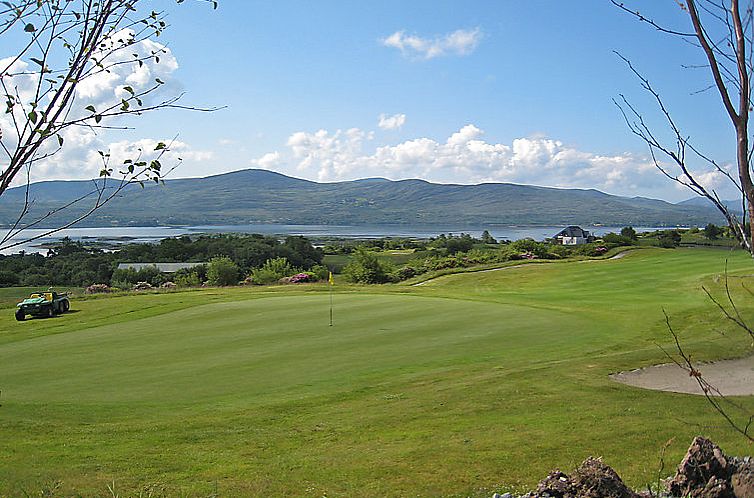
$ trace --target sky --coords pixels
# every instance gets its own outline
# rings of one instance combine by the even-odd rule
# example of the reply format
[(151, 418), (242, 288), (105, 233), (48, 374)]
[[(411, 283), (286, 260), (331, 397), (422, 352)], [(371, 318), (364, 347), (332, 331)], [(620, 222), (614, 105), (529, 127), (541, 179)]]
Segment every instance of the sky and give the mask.
[[(141, 68), (124, 66), (120, 73), (82, 88), (80, 102), (98, 102), (117, 97), (125, 84), (144, 84), (154, 76), (166, 81), (162, 93), (182, 94), (183, 105), (220, 108), (212, 112), (165, 110), (118, 123), (134, 128), (125, 132), (82, 132), (67, 137), (64, 151), (33, 167), (32, 180), (92, 178), (101, 168), (96, 150), (109, 150), (114, 157), (126, 157), (140, 147), (148, 151), (159, 141), (172, 141), (170, 158), (183, 160), (168, 178), (201, 177), (247, 168), (263, 168), (300, 178), (326, 182), (372, 177), (394, 179), (418, 178), (441, 183), (506, 182), (566, 188), (592, 188), (616, 195), (651, 197), (677, 201), (694, 196), (657, 172), (642, 141), (631, 134), (614, 100), (624, 94), (644, 115), (662, 137), (668, 134), (656, 106), (615, 51), (631, 60), (661, 94), (687, 137), (726, 168), (735, 160), (735, 139), (716, 93), (702, 91), (711, 81), (704, 70), (683, 68), (703, 61), (697, 48), (639, 22), (605, 0), (499, 0), (462, 2), (441, 0), (317, 1), (220, 0), (217, 10), (200, 1), (153, 0), (145, 5), (167, 12), (168, 30), (144, 50), (164, 49), (160, 63)], [(687, 17), (674, 0), (625, 0), (625, 4), (666, 25), (687, 30)], [(719, 175), (710, 174), (698, 163), (700, 178), (726, 198), (735, 195)], [(8, 38), (0, 40), (0, 60), (13, 54)]]

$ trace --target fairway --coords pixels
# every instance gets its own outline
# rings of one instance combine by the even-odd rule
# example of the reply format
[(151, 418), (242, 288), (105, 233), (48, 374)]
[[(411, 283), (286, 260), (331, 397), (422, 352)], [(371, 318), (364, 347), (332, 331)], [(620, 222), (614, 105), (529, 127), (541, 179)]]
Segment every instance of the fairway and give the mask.
[[(700, 397), (640, 390), (609, 381), (609, 373), (666, 361), (655, 343), (669, 344), (662, 312), (663, 306), (696, 359), (709, 359), (750, 352), (746, 339), (717, 333), (729, 329), (701, 290), (702, 284), (720, 293), (726, 257), (734, 292), (738, 297), (741, 281), (751, 282), (752, 262), (745, 254), (716, 249), (640, 250), (618, 260), (527, 265), (496, 271), (445, 276), (420, 286), (335, 286), (333, 327), (328, 326), (329, 300), (327, 285), (265, 289), (233, 288), (73, 301), (74, 314), (16, 323), (9, 308), (0, 317), (0, 495), (36, 494), (57, 482), (64, 494), (106, 495), (108, 484), (124, 497), (148, 489), (164, 490), (168, 495), (365, 496), (483, 496), (532, 486), (552, 468), (570, 469), (589, 455), (602, 456), (637, 488), (655, 479), (661, 445), (676, 436), (665, 461), (680, 457), (694, 433), (704, 432), (733, 454), (748, 447), (721, 423)], [(742, 305), (749, 318), (754, 307)], [(751, 406), (752, 396), (739, 399)]]

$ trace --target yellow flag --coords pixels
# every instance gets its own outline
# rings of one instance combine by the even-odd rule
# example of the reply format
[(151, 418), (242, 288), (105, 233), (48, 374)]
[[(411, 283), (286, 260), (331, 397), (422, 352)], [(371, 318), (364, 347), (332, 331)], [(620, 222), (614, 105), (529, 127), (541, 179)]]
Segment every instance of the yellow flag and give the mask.
[(328, 280), (330, 285), (334, 285), (334, 281), (332, 272), (329, 272), (329, 278)]

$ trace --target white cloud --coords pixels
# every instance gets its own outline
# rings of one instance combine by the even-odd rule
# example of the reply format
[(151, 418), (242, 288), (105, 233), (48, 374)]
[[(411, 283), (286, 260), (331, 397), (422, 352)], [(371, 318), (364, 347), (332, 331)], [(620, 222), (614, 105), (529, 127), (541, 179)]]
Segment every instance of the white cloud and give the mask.
[[(70, 138), (77, 143), (70, 143), (59, 152), (47, 159), (35, 164), (31, 171), (31, 181), (52, 180), (85, 179), (97, 178), (104, 165), (103, 159), (98, 150), (109, 155), (109, 167), (113, 168), (115, 178), (121, 178), (118, 172), (126, 159), (150, 161), (158, 158), (158, 153), (154, 150), (159, 142), (167, 143), (169, 150), (160, 157), (163, 174), (169, 174), (171, 169), (182, 163), (186, 165), (210, 160), (213, 156), (212, 152), (196, 150), (185, 142), (144, 138), (134, 141), (122, 140), (104, 144), (95, 134), (88, 135), (76, 133)], [(16, 178), (15, 186), (25, 183), (26, 178)]]
[(390, 130), (399, 129), (405, 124), (406, 118), (406, 114), (397, 114), (390, 116), (384, 114), (380, 114), (378, 123), (378, 127), (385, 130)]
[(483, 37), (483, 33), (479, 27), (472, 30), (460, 29), (448, 34), (431, 38), (424, 38), (417, 35), (409, 35), (402, 31), (398, 31), (381, 40), (381, 43), (385, 46), (398, 49), (406, 57), (428, 60), (437, 57), (449, 55), (465, 56), (473, 52)]
[[(106, 63), (109, 70), (94, 73), (81, 81), (76, 87), (77, 100), (82, 101), (81, 107), (92, 105), (100, 108), (117, 103), (129, 94), (122, 88), (129, 85), (137, 94), (154, 86), (157, 78), (165, 82), (160, 89), (144, 99), (145, 103), (153, 102), (165, 94), (174, 95), (181, 87), (172, 79), (172, 75), (179, 66), (175, 57), (166, 46), (148, 39), (130, 45), (125, 49), (118, 49), (123, 40), (133, 37), (133, 31), (127, 29), (114, 34), (94, 58), (101, 59), (110, 49), (117, 48), (107, 55)], [(142, 65), (135, 61), (135, 56), (143, 60)]]
[(338, 181), (369, 177), (384, 177), (396, 180), (412, 178), (419, 178), (434, 182), (470, 184), (489, 182), (505, 182), (568, 188), (595, 188), (609, 193), (631, 196), (639, 195), (683, 199), (685, 194), (672, 193), (673, 187), (656, 169), (649, 158), (628, 153), (602, 155), (577, 149), (560, 141), (541, 136), (515, 139), (508, 144), (485, 141), (483, 129), (469, 123), (443, 140), (421, 137), (390, 145), (368, 148), (373, 139), (373, 134), (359, 129), (308, 132), (300, 131), (291, 135), (287, 141), (288, 150), (268, 154), (257, 160), (257, 164), (273, 159), (281, 172), (321, 181)]
[[(103, 55), (111, 46), (120, 47), (123, 41), (133, 36), (133, 31), (124, 30), (113, 35), (94, 57), (104, 61), (108, 71), (94, 71), (78, 83), (74, 103), (68, 114), (69, 119), (92, 115), (85, 107), (92, 105), (99, 111), (113, 105), (120, 106), (121, 99), (131, 96), (123, 87), (130, 86), (136, 95), (155, 86), (157, 77), (165, 83), (142, 99), (143, 105), (148, 106), (179, 94), (181, 85), (172, 77), (179, 64), (167, 47), (151, 40), (143, 40), (112, 52), (103, 60)], [(52, 156), (35, 162), (31, 168), (30, 177), (32, 181), (55, 179), (85, 179), (97, 177), (102, 166), (101, 158), (96, 151), (111, 152), (111, 163), (117, 166), (126, 157), (137, 153), (139, 146), (146, 152), (153, 150), (157, 140), (145, 139), (133, 141), (114, 140), (111, 136), (114, 132), (85, 126), (70, 126), (59, 133), (63, 141), (63, 149), (56, 151), (59, 141), (54, 137), (47, 141), (39, 151), (39, 156), (55, 152)], [(35, 68), (23, 60), (0, 59), (0, 68), (5, 69), (2, 76), (4, 85), (19, 97), (13, 115), (5, 113), (0, 115), (0, 127), (3, 131), (2, 142), (12, 152), (18, 143), (18, 134), (13, 122), (14, 116), (19, 123), (25, 122), (29, 104), (34, 98), (38, 76), (31, 69)], [(171, 150), (162, 157), (169, 163), (176, 162), (179, 155), (187, 161), (200, 161), (209, 158), (210, 153), (192, 150), (186, 143), (174, 142)], [(123, 118), (103, 118), (101, 125), (119, 127), (130, 124)], [(13, 185), (23, 184), (26, 180), (24, 172), (20, 172)], [(142, 59), (141, 63), (135, 61), (134, 55)]]
[(258, 159), (252, 161), (252, 165), (256, 166), (263, 169), (271, 170), (280, 165), (281, 156), (279, 152), (275, 151), (270, 153), (265, 154)]

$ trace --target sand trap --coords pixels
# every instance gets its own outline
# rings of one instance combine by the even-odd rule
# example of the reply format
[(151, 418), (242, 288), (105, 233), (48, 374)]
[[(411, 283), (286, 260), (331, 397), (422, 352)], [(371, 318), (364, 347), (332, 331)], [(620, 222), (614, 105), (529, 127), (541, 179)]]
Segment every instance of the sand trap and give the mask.
[[(703, 395), (702, 391), (694, 378), (689, 376), (687, 372), (674, 364), (665, 364), (609, 375), (612, 379), (618, 382), (637, 387), (648, 389), (690, 394)], [(694, 366), (703, 374), (705, 380), (715, 387), (725, 396), (744, 395), (754, 395), (754, 356), (732, 360), (726, 360), (710, 363), (702, 363)]]

